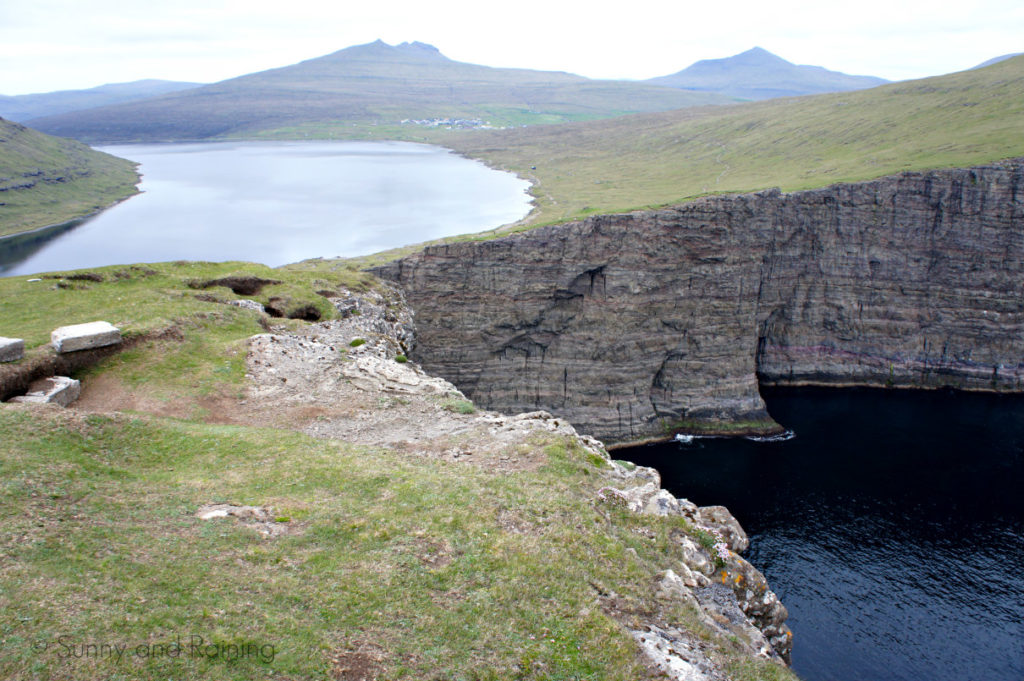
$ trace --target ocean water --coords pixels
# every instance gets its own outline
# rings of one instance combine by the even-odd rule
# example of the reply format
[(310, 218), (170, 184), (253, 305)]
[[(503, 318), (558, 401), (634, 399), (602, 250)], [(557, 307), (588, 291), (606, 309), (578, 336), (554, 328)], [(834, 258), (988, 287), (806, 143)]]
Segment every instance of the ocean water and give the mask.
[(142, 193), (87, 220), (0, 241), (0, 276), (118, 264), (179, 260), (247, 260), (275, 266), (315, 257), (358, 256), (447, 236), (477, 232), (521, 219), (530, 211), (529, 183), (509, 173), (499, 172), (435, 146), (397, 142), (243, 142), (223, 143), (110, 146), (100, 150), (141, 163)]
[(615, 456), (659, 469), (666, 488), (701, 505), (722, 504), (730, 508), (752, 538), (747, 558), (762, 571), (791, 614), (788, 622), (794, 632), (793, 669), (807, 681), (1021, 681), (1024, 677), (1024, 397), (938, 392), (808, 388), (763, 390), (770, 413), (796, 436), (781, 442), (696, 438), (690, 444), (668, 443), (617, 451)]

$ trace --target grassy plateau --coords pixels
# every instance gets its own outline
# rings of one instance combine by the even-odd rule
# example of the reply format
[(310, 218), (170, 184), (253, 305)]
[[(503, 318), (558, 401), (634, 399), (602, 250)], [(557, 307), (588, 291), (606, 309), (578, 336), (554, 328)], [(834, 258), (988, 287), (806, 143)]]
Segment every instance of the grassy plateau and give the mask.
[(789, 191), (870, 179), (903, 171), (966, 166), (1024, 155), (1024, 56), (982, 69), (852, 92), (780, 99), (718, 107), (693, 108), (580, 123), (490, 132), (462, 132), (448, 136), (441, 144), (532, 180), (537, 207), (532, 224), (551, 223), (587, 215), (679, 203), (702, 195), (753, 191), (776, 187)]

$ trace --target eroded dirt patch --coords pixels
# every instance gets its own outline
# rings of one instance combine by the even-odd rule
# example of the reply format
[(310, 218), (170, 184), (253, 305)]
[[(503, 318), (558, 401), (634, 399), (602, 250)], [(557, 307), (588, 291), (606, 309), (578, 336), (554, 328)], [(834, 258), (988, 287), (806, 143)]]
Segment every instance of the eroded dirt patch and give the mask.
[(282, 283), (277, 280), (265, 279), (254, 276), (231, 276), (215, 279), (200, 281), (193, 281), (188, 284), (191, 288), (204, 289), (219, 286), (230, 288), (237, 295), (249, 296), (257, 294), (266, 286)]

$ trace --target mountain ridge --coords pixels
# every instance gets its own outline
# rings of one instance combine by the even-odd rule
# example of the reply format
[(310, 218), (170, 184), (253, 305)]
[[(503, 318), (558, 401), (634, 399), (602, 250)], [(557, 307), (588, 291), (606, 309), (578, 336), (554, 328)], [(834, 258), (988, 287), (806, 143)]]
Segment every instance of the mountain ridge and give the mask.
[(413, 42), (394, 46), (379, 41), (349, 47), (321, 57), (150, 99), (32, 119), (29, 124), (45, 132), (92, 142), (174, 141), (253, 136), (265, 130), (330, 124), (348, 134), (382, 125), (397, 126), (408, 120), (459, 119), (502, 126), (594, 119), (630, 113), (669, 110), (688, 106), (731, 102), (731, 98), (713, 93), (684, 91), (633, 81), (597, 81), (566, 73), (490, 67), (450, 60), (433, 46)]
[(0, 94), (0, 117), (17, 122), (22, 123), (35, 118), (102, 106), (127, 102), (198, 87), (203, 84), (197, 83), (156, 79), (143, 79), (135, 81), (120, 83), (110, 83), (91, 88), (58, 91), (10, 96)]

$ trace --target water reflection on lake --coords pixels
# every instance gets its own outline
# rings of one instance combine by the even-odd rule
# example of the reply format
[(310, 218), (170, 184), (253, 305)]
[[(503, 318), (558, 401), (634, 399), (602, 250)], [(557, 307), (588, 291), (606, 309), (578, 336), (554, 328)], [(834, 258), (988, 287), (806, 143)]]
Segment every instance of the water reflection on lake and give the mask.
[(248, 260), (275, 266), (313, 257), (356, 256), (445, 236), (476, 232), (518, 220), (529, 212), (528, 183), (510, 174), (496, 171), (435, 146), (396, 142), (243, 142), (231, 143), (110, 146), (101, 150), (141, 163), (143, 193), (69, 229), (56, 229), (15, 240), (0, 240), (0, 272), (3, 276), (116, 264), (178, 260)]

